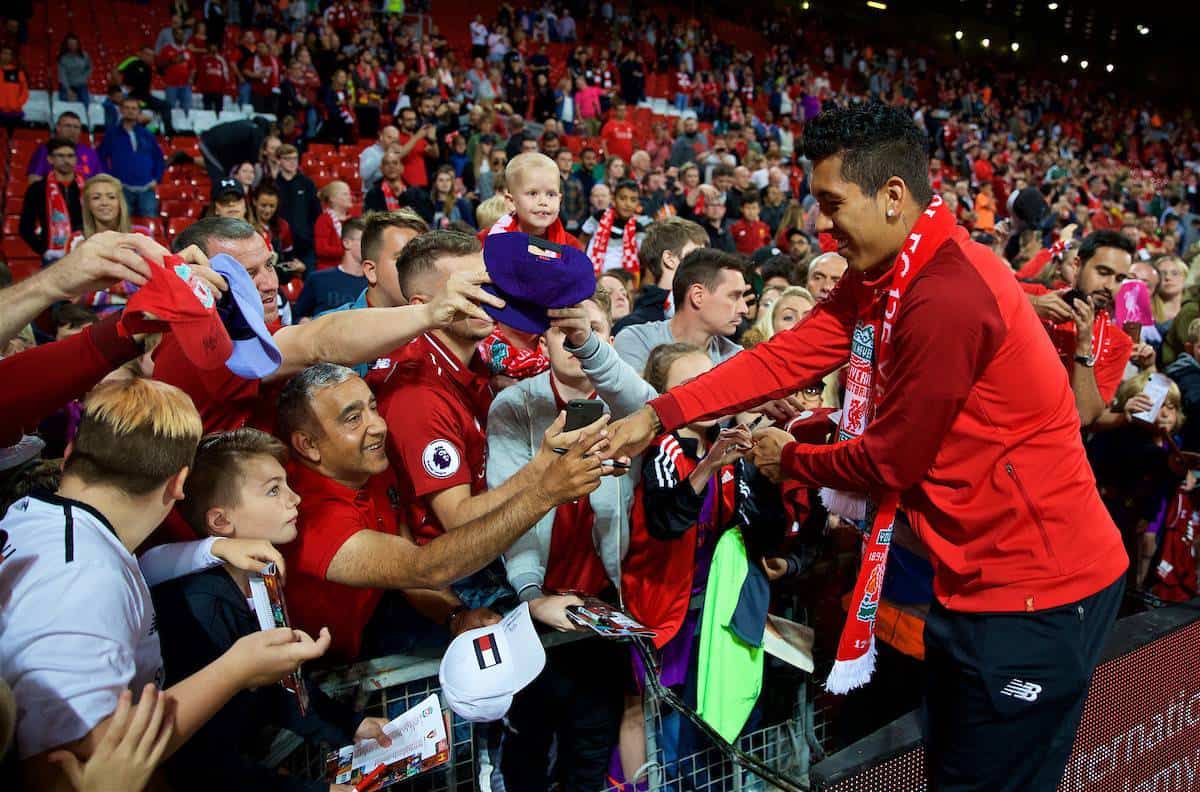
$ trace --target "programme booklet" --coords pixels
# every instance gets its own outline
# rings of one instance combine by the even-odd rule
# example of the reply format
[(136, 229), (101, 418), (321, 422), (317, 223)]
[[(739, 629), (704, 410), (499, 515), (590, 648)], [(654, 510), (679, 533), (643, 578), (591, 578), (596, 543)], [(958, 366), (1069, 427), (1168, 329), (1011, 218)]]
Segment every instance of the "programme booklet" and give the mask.
[(365, 787), (363, 792), (374, 792), (448, 763), (450, 758), (449, 744), (445, 719), (438, 695), (434, 693), (387, 724), (383, 730), (392, 740), (391, 745), (385, 748), (372, 738), (354, 745), (349, 745), (328, 754), (326, 760), (326, 777), (329, 782), (357, 786), (382, 765), (384, 770)]

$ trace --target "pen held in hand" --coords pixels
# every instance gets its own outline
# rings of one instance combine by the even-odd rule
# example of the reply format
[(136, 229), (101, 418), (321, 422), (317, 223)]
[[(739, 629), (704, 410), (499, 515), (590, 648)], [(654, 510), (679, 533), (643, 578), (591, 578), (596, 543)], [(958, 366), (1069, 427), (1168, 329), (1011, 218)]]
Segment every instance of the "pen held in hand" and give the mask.
[[(602, 460), (602, 464), (607, 464), (618, 469), (629, 469), (630, 465), (616, 460), (611, 459), (607, 460)], [(561, 455), (568, 453), (568, 449), (556, 447), (552, 449), (554, 453)]]

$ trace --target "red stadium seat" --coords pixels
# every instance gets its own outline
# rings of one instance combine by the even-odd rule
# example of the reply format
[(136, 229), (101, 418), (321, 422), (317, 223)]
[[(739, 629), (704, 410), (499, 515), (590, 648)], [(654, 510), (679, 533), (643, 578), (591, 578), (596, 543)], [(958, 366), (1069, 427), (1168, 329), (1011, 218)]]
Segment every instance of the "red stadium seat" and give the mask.
[(20, 215), (9, 214), (4, 219), (3, 230), (5, 237), (17, 237), (19, 234)]
[(37, 256), (27, 257), (16, 256), (7, 258), (7, 262), (9, 269), (12, 274), (14, 281), (19, 281), (32, 275), (41, 270), (41, 261)]

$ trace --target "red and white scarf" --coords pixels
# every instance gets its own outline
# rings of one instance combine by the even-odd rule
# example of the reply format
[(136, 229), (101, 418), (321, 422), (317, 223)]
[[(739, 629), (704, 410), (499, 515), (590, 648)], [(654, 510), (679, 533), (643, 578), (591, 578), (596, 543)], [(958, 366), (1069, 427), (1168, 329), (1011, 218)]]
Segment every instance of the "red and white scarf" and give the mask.
[[(838, 443), (861, 437), (882, 401), (889, 375), (894, 326), (904, 295), (914, 278), (953, 231), (956, 221), (937, 194), (922, 213), (889, 271), (876, 283), (885, 289), (882, 316), (878, 316), (879, 300), (873, 300), (866, 316), (861, 316), (853, 332), (845, 401), (836, 436)], [(830, 512), (852, 519), (866, 520), (870, 528), (863, 547), (859, 570), (836, 655), (836, 661), (825, 685), (830, 692), (841, 694), (865, 684), (873, 673), (876, 655), (874, 626), (900, 493), (893, 491), (864, 494), (839, 492), (825, 488), (820, 494)]]
[[(567, 233), (559, 218), (555, 218), (554, 222), (541, 234), (535, 235), (552, 243), (563, 245), (569, 245), (578, 246), (577, 241)], [(514, 232), (520, 232), (519, 222), (514, 212), (500, 217), (488, 231), (486, 235)]]
[[(47, 248), (42, 257), (47, 260), (55, 260), (65, 255), (72, 235), (71, 219), (67, 197), (69, 188), (63, 185), (52, 172), (46, 179), (46, 202)], [(84, 183), (81, 175), (77, 173), (73, 177), (81, 197), (83, 192)]]
[[(591, 258), (597, 277), (605, 271), (605, 260), (615, 219), (615, 210), (611, 207), (604, 212), (599, 221), (598, 228), (591, 242)], [(636, 275), (640, 270), (636, 237), (637, 229), (636, 214), (627, 220), (623, 229), (622, 244), (621, 268)]]
[(343, 222), (337, 215), (333, 209), (325, 209), (330, 218), (336, 233), (340, 238), (342, 231), (342, 226)]
[(384, 199), (387, 211), (395, 211), (401, 208), (399, 201), (394, 190), (389, 182), (385, 180), (381, 184), (381, 189)]

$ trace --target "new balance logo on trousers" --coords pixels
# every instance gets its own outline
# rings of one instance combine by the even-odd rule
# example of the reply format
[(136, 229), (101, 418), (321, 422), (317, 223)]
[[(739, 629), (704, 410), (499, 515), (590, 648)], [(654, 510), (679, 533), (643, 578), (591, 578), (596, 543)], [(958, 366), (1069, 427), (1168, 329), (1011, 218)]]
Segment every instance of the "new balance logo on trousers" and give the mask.
[(1026, 682), (1019, 679), (1011, 679), (1002, 690), (1001, 694), (1025, 701), (1030, 702), (1036, 701), (1043, 688), (1041, 685), (1031, 682)]

